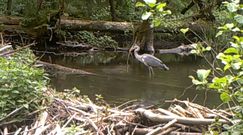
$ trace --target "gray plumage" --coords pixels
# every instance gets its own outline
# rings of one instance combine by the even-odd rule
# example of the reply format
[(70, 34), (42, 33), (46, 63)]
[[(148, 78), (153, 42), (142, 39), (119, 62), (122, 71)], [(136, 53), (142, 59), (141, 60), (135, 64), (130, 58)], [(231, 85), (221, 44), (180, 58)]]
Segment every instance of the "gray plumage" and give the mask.
[(158, 68), (160, 69), (169, 70), (169, 68), (159, 59), (154, 56), (149, 54), (145, 54), (139, 55), (138, 52), (140, 49), (140, 47), (139, 46), (135, 46), (133, 47), (134, 51), (135, 58), (141, 62), (148, 67), (150, 72), (152, 72), (153, 75), (153, 71), (152, 67)]
[(164, 64), (163, 63), (161, 60), (149, 54), (144, 54), (140, 56), (142, 57), (141, 58), (143, 62), (146, 66), (149, 66), (162, 69), (169, 70), (169, 68)]

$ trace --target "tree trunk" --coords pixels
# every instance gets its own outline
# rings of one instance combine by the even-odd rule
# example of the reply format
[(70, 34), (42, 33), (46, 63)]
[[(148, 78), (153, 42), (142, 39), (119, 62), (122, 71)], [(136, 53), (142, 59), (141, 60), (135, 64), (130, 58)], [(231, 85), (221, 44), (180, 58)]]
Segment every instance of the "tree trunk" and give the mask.
[(117, 20), (115, 11), (115, 7), (114, 0), (109, 0), (110, 9), (110, 13), (111, 15), (112, 21), (116, 21)]
[(6, 13), (7, 15), (11, 15), (12, 4), (12, 0), (8, 0), (7, 3), (7, 9)]
[(142, 21), (144, 22), (136, 28), (134, 34), (133, 45), (137, 45), (145, 51), (152, 53), (154, 53), (154, 49), (153, 44), (154, 37), (153, 32), (153, 28), (151, 28), (150, 23), (148, 20), (144, 20), (146, 21)]

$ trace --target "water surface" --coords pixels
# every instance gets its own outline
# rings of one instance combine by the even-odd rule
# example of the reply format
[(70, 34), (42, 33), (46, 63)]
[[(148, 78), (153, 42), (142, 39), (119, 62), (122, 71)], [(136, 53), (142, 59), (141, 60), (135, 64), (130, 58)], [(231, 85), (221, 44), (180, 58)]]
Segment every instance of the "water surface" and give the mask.
[(182, 57), (177, 55), (169, 55), (157, 56), (171, 69), (168, 71), (163, 71), (158, 69), (154, 69), (155, 74), (151, 79), (149, 76), (148, 69), (142, 64), (133, 58), (129, 60), (128, 71), (126, 63), (127, 53), (98, 52), (90, 54), (85, 53), (77, 56), (65, 56), (45, 55), (44, 60), (48, 61), (69, 67), (80, 69), (97, 74), (97, 76), (87, 76), (63, 72), (55, 72), (51, 78), (51, 85), (58, 90), (71, 89), (75, 87), (81, 90), (81, 95), (87, 95), (94, 99), (94, 94), (101, 94), (104, 98), (104, 99), (110, 103), (115, 103), (115, 104), (134, 99), (140, 99), (147, 103), (156, 103), (163, 104), (165, 100), (170, 100), (174, 98), (194, 100), (194, 102), (202, 104), (204, 103), (211, 107), (215, 107), (220, 104), (217, 93), (213, 92), (207, 92), (205, 97), (205, 91), (195, 90), (195, 87), (191, 87), (191, 79), (188, 78), (189, 75), (195, 75), (196, 68), (206, 68), (206, 64), (202, 59), (191, 56), (186, 56)]

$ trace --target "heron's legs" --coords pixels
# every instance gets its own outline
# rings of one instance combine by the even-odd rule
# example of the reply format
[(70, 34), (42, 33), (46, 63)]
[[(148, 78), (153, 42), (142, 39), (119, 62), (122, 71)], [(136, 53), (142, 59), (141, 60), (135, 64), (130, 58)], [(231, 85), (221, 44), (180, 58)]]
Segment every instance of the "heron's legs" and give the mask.
[(151, 79), (154, 75), (154, 72), (152, 67), (148, 67), (149, 71), (149, 76)]
[(152, 67), (150, 67), (151, 69), (152, 76), (154, 76), (154, 72)]

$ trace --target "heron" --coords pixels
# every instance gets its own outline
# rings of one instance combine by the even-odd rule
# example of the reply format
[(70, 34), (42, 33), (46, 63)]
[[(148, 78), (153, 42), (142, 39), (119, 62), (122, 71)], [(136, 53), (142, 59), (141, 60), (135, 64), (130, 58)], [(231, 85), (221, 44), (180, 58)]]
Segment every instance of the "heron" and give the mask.
[(149, 71), (149, 73), (150, 77), (152, 73), (152, 75), (154, 74), (153, 67), (156, 68), (158, 68), (164, 70), (169, 70), (169, 66), (168, 68), (161, 60), (150, 54), (143, 54), (139, 55), (138, 52), (140, 49), (141, 48), (137, 45), (134, 45), (130, 50), (130, 51), (134, 50), (134, 55), (137, 60), (141, 62), (146, 66), (148, 67)]

